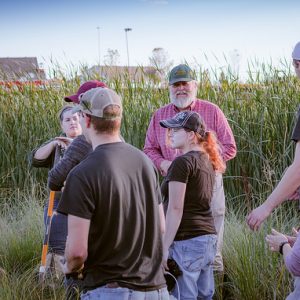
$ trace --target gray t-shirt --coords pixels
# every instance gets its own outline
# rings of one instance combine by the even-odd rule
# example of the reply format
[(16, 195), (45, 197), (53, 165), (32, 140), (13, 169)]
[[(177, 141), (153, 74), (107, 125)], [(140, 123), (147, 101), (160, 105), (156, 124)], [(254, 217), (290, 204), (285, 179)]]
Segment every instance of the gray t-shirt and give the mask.
[(121, 142), (100, 145), (82, 162), (71, 171), (68, 177), (58, 211), (64, 213), (91, 220), (88, 241), (88, 257), (84, 264), (84, 288), (94, 288), (110, 282), (118, 282), (122, 286), (137, 290), (156, 289), (166, 285), (161, 265), (162, 261), (162, 239), (161, 235), (158, 205), (161, 201), (161, 197), (157, 171), (151, 161), (143, 152), (128, 144)]

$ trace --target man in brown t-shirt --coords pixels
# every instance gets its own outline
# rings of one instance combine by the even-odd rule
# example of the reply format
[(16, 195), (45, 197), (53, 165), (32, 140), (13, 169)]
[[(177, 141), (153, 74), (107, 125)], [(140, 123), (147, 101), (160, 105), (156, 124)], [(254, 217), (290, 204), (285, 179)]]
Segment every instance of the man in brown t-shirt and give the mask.
[(169, 298), (161, 265), (162, 261), (162, 249), (161, 228), (164, 224), (161, 198), (157, 172), (150, 159), (138, 149), (125, 143), (120, 139), (119, 132), (121, 123), (122, 109), (121, 99), (114, 91), (103, 88), (97, 88), (84, 93), (80, 99), (80, 103), (75, 110), (79, 111), (81, 115), (80, 120), (86, 140), (92, 144), (93, 152), (82, 162), (71, 171), (67, 179), (60, 205), (58, 210), (63, 213), (68, 214), (68, 235), (65, 253), (66, 260), (65, 269), (66, 276), (76, 276), (77, 272), (83, 275), (84, 292), (80, 299), (91, 299), (103, 297), (103, 299), (124, 299), (126, 295), (140, 296), (149, 299), (165, 299)]

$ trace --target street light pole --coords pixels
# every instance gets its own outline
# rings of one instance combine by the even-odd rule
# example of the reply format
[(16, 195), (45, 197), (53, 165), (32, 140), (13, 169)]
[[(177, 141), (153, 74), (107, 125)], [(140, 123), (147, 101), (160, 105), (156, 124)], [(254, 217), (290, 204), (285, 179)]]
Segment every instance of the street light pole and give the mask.
[(129, 68), (129, 54), (128, 43), (127, 32), (132, 31), (132, 28), (124, 28), (125, 32), (126, 44), (127, 52), (127, 56), (128, 66)]
[(100, 53), (100, 27), (98, 26), (95, 28), (97, 29), (98, 37), (98, 63), (100, 69), (101, 58)]

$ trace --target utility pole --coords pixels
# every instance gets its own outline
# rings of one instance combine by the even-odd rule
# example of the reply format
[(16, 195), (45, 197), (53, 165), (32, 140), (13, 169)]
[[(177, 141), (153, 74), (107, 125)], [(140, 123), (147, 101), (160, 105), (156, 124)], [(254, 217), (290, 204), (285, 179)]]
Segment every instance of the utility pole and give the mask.
[(127, 56), (128, 68), (129, 66), (129, 52), (128, 43), (127, 32), (132, 31), (132, 28), (124, 28), (125, 32), (126, 44), (127, 52)]
[(100, 27), (98, 26), (96, 27), (97, 31), (98, 43), (98, 63), (100, 69), (101, 58), (100, 51)]

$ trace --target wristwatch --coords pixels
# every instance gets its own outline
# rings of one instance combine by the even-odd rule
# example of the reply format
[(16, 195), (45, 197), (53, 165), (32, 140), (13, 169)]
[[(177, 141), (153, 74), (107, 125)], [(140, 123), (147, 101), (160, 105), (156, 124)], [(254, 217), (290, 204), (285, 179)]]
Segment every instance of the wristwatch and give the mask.
[(285, 241), (281, 243), (279, 247), (279, 252), (282, 256), (283, 254), (283, 248), (285, 244), (289, 244), (289, 242), (287, 241)]

